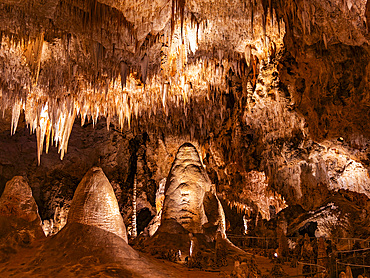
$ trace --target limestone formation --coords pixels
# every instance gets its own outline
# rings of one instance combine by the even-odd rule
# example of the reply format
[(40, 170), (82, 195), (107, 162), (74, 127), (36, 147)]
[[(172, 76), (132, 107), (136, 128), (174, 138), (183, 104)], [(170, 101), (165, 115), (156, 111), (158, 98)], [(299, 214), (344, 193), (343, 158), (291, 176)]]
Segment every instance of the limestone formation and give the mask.
[[(182, 225), (185, 229), (192, 233), (203, 233), (204, 227), (207, 223), (215, 224), (224, 231), (224, 221), (222, 221), (223, 212), (216, 196), (211, 193), (212, 184), (203, 166), (196, 148), (191, 143), (185, 143), (179, 148), (167, 179), (165, 191), (165, 197), (162, 218), (162, 225), (171, 219)], [(205, 210), (205, 204), (208, 211)]]
[(101, 168), (97, 167), (92, 167), (85, 175), (79, 184), (74, 195), (71, 206), (67, 223), (71, 223), (75, 222), (87, 225), (91, 225), (116, 234), (127, 242), (127, 236), (125, 227), (112, 186)]
[(197, 233), (202, 233), (202, 225), (206, 223), (207, 219), (205, 213), (203, 203), (205, 192), (210, 190), (211, 183), (202, 166), (199, 156), (195, 147), (190, 144), (184, 144), (179, 149), (167, 179), (163, 212), (162, 219), (162, 223), (167, 220), (174, 219), (190, 232)]
[[(32, 221), (31, 229), (42, 220), (45, 234), (54, 235), (61, 240), (51, 249), (63, 257), (59, 243), (66, 243), (63, 237), (66, 233), (71, 240), (65, 250), (75, 243), (77, 252), (87, 242), (98, 240), (107, 253), (112, 252), (99, 235), (108, 234), (123, 244), (127, 234), (121, 220), (138, 230), (137, 245), (152, 240), (149, 250), (153, 255), (182, 253), (186, 257), (197, 239), (200, 249), (216, 253), (212, 258), (222, 257), (226, 245), (225, 214), (228, 233), (278, 239), (265, 241), (266, 249), (277, 249), (278, 261), (289, 258), (293, 249), (297, 259), (314, 260), (331, 271), (337, 249), (341, 252), (343, 243), (330, 245), (332, 249), (307, 238), (300, 245), (284, 236), (295, 237), (300, 233), (325, 238), (346, 237), (368, 239), (370, 234), (370, 0), (241, 0), (229, 1), (189, 0), (120, 1), (116, 0), (0, 0), (0, 196), (7, 181), (17, 175), (27, 177), (39, 208), (40, 218), (34, 202), (13, 193), (0, 202), (0, 244), (10, 240), (6, 237)], [(99, 165), (108, 177), (116, 197), (101, 169), (91, 170), (81, 183), (69, 212), (73, 194), (84, 174), (95, 165)], [(262, 247), (262, 240), (248, 240), (248, 246), (265, 255), (274, 256), (269, 250), (256, 250)], [(136, 210), (131, 207), (133, 183), (137, 188)], [(276, 229), (284, 215), (287, 222), (286, 230)], [(133, 211), (137, 211), (137, 220), (129, 224)], [(169, 174), (162, 191), (160, 183)], [(156, 210), (156, 215), (151, 224), (147, 223)], [(74, 242), (76, 232), (83, 239)], [(91, 240), (83, 241), (88, 231)], [(325, 251), (332, 256), (326, 262)]]
[(39, 224), (42, 222), (38, 213), (38, 208), (32, 194), (32, 191), (26, 180), (20, 176), (15, 176), (13, 179), (7, 182), (3, 193), (0, 199), (0, 215), (8, 217), (13, 217), (22, 219), (28, 222), (32, 222), (38, 220)]
[(157, 189), (155, 202), (156, 206), (156, 214), (148, 225), (148, 230), (149, 236), (153, 236), (154, 234), (157, 230), (161, 223), (163, 205), (164, 201), (164, 193), (166, 181), (166, 178), (165, 178), (161, 180), (159, 184), (159, 188)]
[(41, 221), (36, 203), (33, 197), (31, 189), (24, 177), (16, 176), (13, 179), (7, 182), (3, 193), (0, 199), (0, 263), (8, 261), (12, 255), (16, 254), (20, 247), (29, 247), (35, 240), (44, 238), (44, 234), (41, 225)]

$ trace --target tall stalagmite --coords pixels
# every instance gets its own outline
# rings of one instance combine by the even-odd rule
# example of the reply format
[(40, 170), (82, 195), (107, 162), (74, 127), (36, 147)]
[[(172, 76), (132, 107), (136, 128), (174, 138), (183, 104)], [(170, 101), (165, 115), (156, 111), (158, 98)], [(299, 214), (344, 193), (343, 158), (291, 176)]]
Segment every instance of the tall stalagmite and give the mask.
[(97, 167), (92, 167), (85, 175), (79, 184), (74, 195), (69, 213), (68, 222), (69, 223), (77, 222), (78, 223), (95, 226), (97, 227), (116, 234), (127, 242), (127, 236), (125, 227), (112, 186), (101, 168)]
[[(17, 251), (19, 248), (26, 247), (30, 247), (35, 240), (44, 238), (44, 234), (41, 225), (41, 220), (38, 212), (38, 208), (34, 198), (33, 199), (32, 191), (24, 177), (16, 176), (7, 182), (3, 193), (0, 198), (0, 263), (8, 261)], [(4, 275), (0, 275), (1, 277), (5, 277)]]
[[(201, 161), (198, 153), (195, 147), (189, 143), (185, 143), (178, 150), (167, 180), (165, 192), (165, 196), (162, 219), (162, 225), (165, 225), (167, 220), (174, 220), (191, 233), (204, 233), (206, 224), (210, 225), (211, 223), (220, 228), (220, 232), (224, 233), (224, 217), (222, 208), (216, 196), (212, 192), (214, 189)], [(207, 212), (207, 208), (212, 210)]]

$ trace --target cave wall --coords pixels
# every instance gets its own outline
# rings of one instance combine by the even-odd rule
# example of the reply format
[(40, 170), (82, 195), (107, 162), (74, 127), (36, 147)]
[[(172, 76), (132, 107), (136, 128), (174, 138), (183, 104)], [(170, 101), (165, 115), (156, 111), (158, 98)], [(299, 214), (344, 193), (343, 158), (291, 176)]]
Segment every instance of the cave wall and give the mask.
[[(302, 206), (307, 212), (326, 204), (338, 191), (370, 198), (369, 159), (369, 64), (368, 27), (369, 5), (367, 1), (297, 1), (236, 1), (235, 5), (212, 5), (207, 1), (187, 1), (181, 14), (172, 15), (167, 2), (155, 1), (149, 9), (108, 1), (98, 1), (95, 8), (71, 1), (70, 6), (57, 5), (57, 1), (45, 1), (53, 7), (53, 18), (49, 20), (45, 6), (38, 10), (38, 18), (29, 13), (30, 7), (24, 4), (1, 3), (1, 8), (8, 11), (0, 19), (3, 23), (1, 31), (13, 38), (3, 37), (0, 60), (2, 68), (0, 99), (4, 116), (0, 124), (0, 193), (7, 181), (16, 175), (27, 176), (43, 220), (66, 216), (75, 188), (86, 172), (93, 166), (101, 167), (114, 188), (126, 226), (130, 223), (132, 186), (136, 174), (139, 191), (139, 210), (146, 208), (155, 215), (155, 193), (161, 180), (167, 176), (178, 147), (189, 141), (195, 145), (223, 204), (254, 220), (260, 215), (268, 220), (271, 216), (268, 207), (274, 206), (278, 212), (287, 206)], [(62, 161), (56, 147), (50, 147), (49, 154), (42, 154), (39, 167), (37, 160), (40, 138), (29, 134), (37, 129), (40, 119), (38, 113), (45, 108), (45, 103), (49, 103), (48, 120), (63, 114), (76, 120), (69, 139), (58, 142), (62, 152), (67, 151)], [(28, 35), (31, 47), (36, 47), (42, 25), (47, 27), (38, 73), (36, 62), (24, 58), (20, 46), (24, 34)], [(36, 71), (39, 80), (33, 96), (27, 97), (25, 91), (35, 80)], [(16, 129), (14, 125), (18, 110), (22, 109), (22, 103), (25, 108)], [(136, 9), (142, 13), (141, 23), (131, 12)], [(200, 34), (196, 44), (191, 39), (195, 31)], [(155, 9), (162, 9), (158, 17), (152, 17)], [(106, 27), (110, 22), (115, 26), (109, 32)], [(71, 22), (61, 22), (64, 16), (71, 18)], [(173, 24), (186, 26), (174, 30)], [(182, 46), (182, 31), (186, 35)], [(89, 15), (98, 16), (94, 22)]]

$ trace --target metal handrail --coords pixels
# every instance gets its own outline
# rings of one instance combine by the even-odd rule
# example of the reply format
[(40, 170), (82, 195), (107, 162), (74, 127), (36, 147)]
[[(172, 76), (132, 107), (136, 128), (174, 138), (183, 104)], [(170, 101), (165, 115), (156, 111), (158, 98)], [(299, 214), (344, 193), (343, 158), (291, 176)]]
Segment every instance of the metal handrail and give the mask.
[[(353, 267), (364, 268), (365, 271), (365, 268), (370, 268), (370, 265), (365, 265), (353, 264), (349, 263), (341, 262), (339, 258), (337, 258), (336, 261), (336, 277), (338, 277), (338, 265), (348, 266)], [(335, 251), (336, 254), (354, 253), (359, 252), (366, 251), (370, 251), (370, 248), (365, 248), (361, 249), (352, 250), (340, 251)]]
[(355, 264), (343, 263), (338, 261), (337, 263), (343, 265), (348, 266), (346, 265), (356, 267), (366, 268), (370, 268), (370, 265), (359, 265)]
[(324, 269), (322, 271), (322, 272), (326, 271), (326, 268), (323, 266), (316, 264), (309, 263), (298, 261), (297, 264), (299, 264), (313, 266), (320, 268)]
[[(265, 236), (266, 237), (258, 236), (240, 235), (228, 234), (227, 236), (231, 239), (258, 239), (266, 241), (271, 239), (275, 241), (277, 237)], [(318, 267), (316, 268), (321, 270), (314, 273), (302, 274), (295, 276), (291, 277), (301, 277), (313, 275), (320, 273), (326, 272), (328, 270), (324, 266), (316, 264), (312, 264), (303, 262), (298, 262), (298, 264), (304, 265), (308, 265)], [(350, 242), (350, 241), (355, 242), (366, 242), (368, 247), (370, 244), (370, 239), (354, 238), (333, 238), (327, 237), (329, 238), (324, 238), (325, 240), (338, 241), (342, 241), (344, 240)], [(357, 267), (370, 268), (370, 266), (364, 265), (360, 265), (345, 263), (340, 261), (336, 258), (336, 273), (338, 276), (338, 265)], [(344, 251), (333, 250), (333, 253), (338, 254), (353, 253), (366, 251), (370, 250), (370, 248), (366, 248), (353, 250), (342, 250)], [(298, 239), (298, 237), (286, 237), (289, 239)], [(266, 249), (268, 249), (268, 244), (266, 244)], [(316, 237), (314, 238), (311, 237), (310, 239), (316, 239)], [(348, 248), (352, 245), (349, 243)], [(330, 257), (325, 257), (328, 258)]]
[(370, 248), (365, 248), (361, 249), (351, 250), (337, 251), (333, 251), (338, 254), (339, 253), (350, 253), (365, 251), (370, 250)]
[[(268, 236), (270, 237), (258, 236), (241, 235), (231, 234), (227, 234), (227, 237), (240, 238), (247, 238), (266, 239), (275, 239), (278, 237), (274, 237)], [(370, 244), (370, 239), (354, 238), (340, 238), (326, 237), (323, 239), (330, 240), (347, 240), (360, 241), (369, 242)], [(297, 239), (300, 237), (297, 237), (287, 236), (288, 239)], [(310, 239), (317, 239), (317, 237), (310, 237)]]

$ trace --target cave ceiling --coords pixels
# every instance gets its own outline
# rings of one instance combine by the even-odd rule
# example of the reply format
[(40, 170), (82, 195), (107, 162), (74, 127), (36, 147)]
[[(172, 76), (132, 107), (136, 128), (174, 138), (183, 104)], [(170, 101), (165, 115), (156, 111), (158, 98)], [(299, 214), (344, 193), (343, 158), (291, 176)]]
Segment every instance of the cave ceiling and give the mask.
[[(66, 151), (73, 124), (79, 118), (82, 124), (105, 119), (108, 129), (112, 125), (120, 131), (139, 126), (154, 130), (186, 132), (199, 138), (210, 138), (218, 127), (225, 124), (225, 118), (229, 118), (236, 133), (239, 120), (247, 123), (253, 129), (257, 119), (264, 117), (281, 133), (280, 139), (295, 132), (298, 126), (302, 134), (320, 140), (357, 132), (366, 136), (370, 130), (368, 126), (370, 98), (368, 81), (369, 71), (368, 24), (369, 6), (366, 0), (335, 0), (325, 1), (291, 0), (287, 1), (273, 0), (202, 1), (194, 0), (117, 1), (113, 0), (53, 0), (33, 1), (0, 0), (0, 111), (10, 119), (9, 127), (12, 134), (16, 132), (19, 119), (24, 114), (24, 122), (37, 137), (39, 158), (44, 149), (48, 150), (50, 144), (57, 145), (62, 159)], [(259, 131), (275, 138), (272, 131), (262, 125)], [(274, 121), (284, 121), (283, 131)], [(266, 96), (271, 98), (262, 104), (258, 100)], [(262, 106), (272, 112), (272, 116), (263, 111)]]

